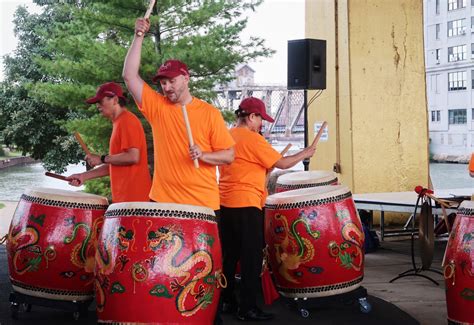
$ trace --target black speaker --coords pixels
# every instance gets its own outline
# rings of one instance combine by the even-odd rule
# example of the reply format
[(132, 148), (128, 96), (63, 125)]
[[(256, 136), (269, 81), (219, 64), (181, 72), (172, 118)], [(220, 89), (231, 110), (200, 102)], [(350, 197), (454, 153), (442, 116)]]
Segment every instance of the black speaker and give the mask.
[(326, 89), (326, 40), (308, 39), (301, 39), (299, 40), (292, 40), (288, 41), (288, 62), (287, 85), (287, 89)]

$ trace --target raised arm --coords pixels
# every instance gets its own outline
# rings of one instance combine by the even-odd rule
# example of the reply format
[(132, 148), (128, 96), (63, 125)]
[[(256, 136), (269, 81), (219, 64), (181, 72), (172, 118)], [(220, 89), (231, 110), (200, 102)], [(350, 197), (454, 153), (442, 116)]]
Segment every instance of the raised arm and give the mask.
[(293, 155), (289, 156), (283, 157), (277, 161), (273, 167), (274, 167), (282, 169), (287, 169), (292, 167), (298, 163), (299, 162), (314, 155), (316, 148), (315, 146), (308, 146), (308, 147)]
[[(139, 76), (139, 70), (141, 58), (141, 53), (144, 37), (148, 31), (150, 27), (149, 20), (144, 18), (137, 18), (135, 25), (135, 31), (134, 38), (126, 56), (124, 64), (123, 71), (122, 75), (129, 91), (131, 93), (138, 105), (141, 105), (142, 101), (142, 92), (144, 80)], [(137, 36), (139, 32), (141, 32), (141, 36)]]

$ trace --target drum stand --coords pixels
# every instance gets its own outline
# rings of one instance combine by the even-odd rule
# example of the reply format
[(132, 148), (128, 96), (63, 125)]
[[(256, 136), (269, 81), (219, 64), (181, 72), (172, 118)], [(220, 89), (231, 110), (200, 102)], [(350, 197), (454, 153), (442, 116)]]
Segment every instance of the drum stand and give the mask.
[[(423, 256), (425, 252), (421, 251), (423, 264), (421, 267), (417, 267), (415, 259), (415, 236), (416, 234), (413, 230), (411, 233), (411, 250), (412, 268), (399, 274), (399, 275), (389, 281), (391, 283), (401, 278), (411, 276), (415, 276), (422, 277), (429, 280), (438, 286), (439, 284), (437, 281), (426, 275), (420, 272), (427, 271), (443, 275), (443, 273), (437, 270), (430, 268), (432, 256), (427, 258), (430, 260), (427, 262), (424, 261), (425, 256)], [(410, 228), (415, 229), (415, 225), (416, 213), (420, 202), (422, 202), (422, 206), (420, 214), (420, 218), (426, 218), (425, 223), (434, 222), (429, 215), (433, 216), (432, 215), (431, 201), (426, 199), (423, 193), (418, 196), (415, 208), (415, 210), (411, 218), (412, 227)], [(425, 212), (423, 209), (423, 203), (428, 207)], [(418, 236), (419, 240), (425, 240), (425, 238), (420, 238), (423, 236)], [(432, 232), (431, 236), (435, 235)], [(422, 228), (420, 224), (420, 229)]]
[(73, 319), (77, 320), (83, 315), (87, 315), (89, 306), (93, 300), (93, 299), (82, 301), (73, 301), (55, 300), (31, 296), (16, 292), (12, 291), (9, 296), (11, 315), (12, 319), (18, 319), (19, 313), (21, 311), (30, 312), (33, 305), (64, 310), (72, 312)]
[(336, 303), (341, 303), (347, 305), (352, 303), (357, 300), (359, 304), (360, 311), (363, 313), (368, 313), (372, 310), (372, 306), (367, 299), (367, 290), (362, 286), (349, 292), (325, 297), (309, 298), (284, 298), (288, 300), (288, 305), (297, 309), (300, 313), (303, 318), (309, 317), (310, 313), (308, 309), (320, 307), (324, 307)]

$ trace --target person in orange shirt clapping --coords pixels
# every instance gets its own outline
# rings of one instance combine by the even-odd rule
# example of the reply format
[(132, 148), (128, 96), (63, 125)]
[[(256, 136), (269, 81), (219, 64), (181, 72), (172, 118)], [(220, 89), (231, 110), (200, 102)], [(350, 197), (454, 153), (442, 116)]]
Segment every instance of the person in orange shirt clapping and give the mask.
[[(262, 266), (263, 228), (263, 222), (262, 201), (265, 194), (265, 183), (267, 170), (275, 167), (282, 169), (290, 168), (302, 160), (313, 156), (315, 148), (310, 146), (291, 156), (282, 157), (265, 139), (260, 133), (263, 119), (269, 122), (275, 122), (266, 112), (265, 105), (260, 99), (250, 97), (243, 100), (236, 111), (237, 119), (236, 127), (232, 128), (230, 132), (235, 142), (235, 160), (231, 165), (219, 166), (220, 178), (219, 185), (221, 205), (221, 220), (220, 227), (223, 252), (224, 273), (228, 281), (228, 285), (223, 294), (222, 312), (227, 313), (237, 311), (237, 318), (244, 321), (265, 320), (270, 320), (274, 316), (259, 309), (256, 302), (256, 296), (261, 282), (259, 278)], [(240, 259), (241, 269), (241, 284), (238, 311), (234, 289), (234, 281), (236, 265)]]

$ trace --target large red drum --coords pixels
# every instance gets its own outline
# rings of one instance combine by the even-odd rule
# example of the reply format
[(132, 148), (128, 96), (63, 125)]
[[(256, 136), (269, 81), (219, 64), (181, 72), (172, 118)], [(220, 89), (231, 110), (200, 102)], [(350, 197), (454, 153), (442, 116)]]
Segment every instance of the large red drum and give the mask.
[(359, 287), (363, 279), (364, 263), (364, 255), (363, 251), (364, 237), (362, 226), (355, 207), (350, 190), (346, 186), (335, 185), (306, 189), (295, 190), (274, 194), (267, 198), (265, 209), (265, 237), (268, 247), (268, 254), (278, 290), (283, 296), (294, 298), (308, 298), (330, 296), (351, 291)]
[(100, 323), (133, 324), (212, 324), (217, 310), (221, 287), (226, 285), (222, 270), (222, 256), (217, 224), (213, 210), (205, 207), (167, 203), (131, 202), (112, 204), (107, 211), (96, 257), (96, 297), (98, 318)]
[(103, 221), (103, 217), (108, 205), (107, 199), (100, 196), (78, 192), (44, 188), (34, 188), (27, 191), (22, 195), (12, 220), (8, 234), (7, 251), (10, 277), (12, 285), (14, 291), (31, 296), (55, 300), (74, 301), (83, 301), (93, 299), (94, 291), (94, 260), (97, 244), (97, 238)]
[(338, 185), (338, 179), (334, 172), (328, 171), (315, 170), (313, 171), (305, 171), (290, 173), (285, 174), (278, 177), (276, 184), (276, 193), (292, 190), (315, 187), (331, 185)]
[(455, 221), (449, 237), (443, 262), (446, 292), (446, 300), (447, 304), (448, 320), (457, 324), (474, 324), (474, 201), (463, 201), (458, 209)]

